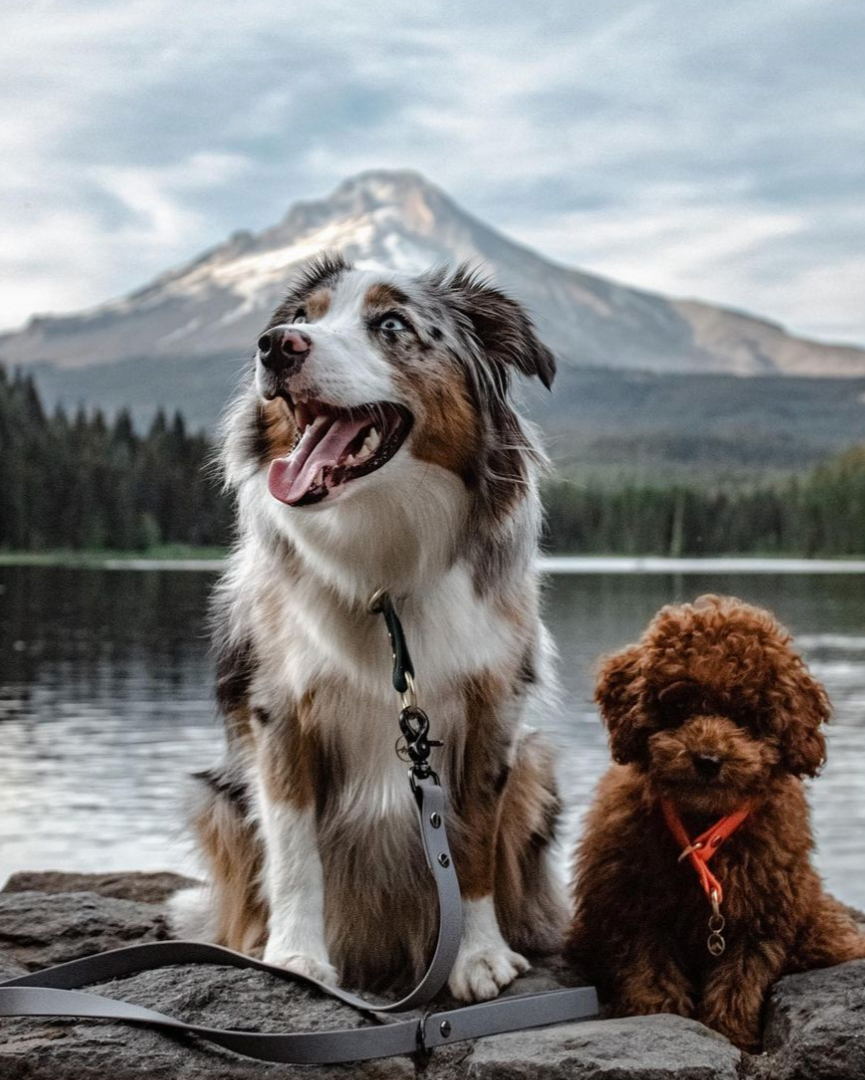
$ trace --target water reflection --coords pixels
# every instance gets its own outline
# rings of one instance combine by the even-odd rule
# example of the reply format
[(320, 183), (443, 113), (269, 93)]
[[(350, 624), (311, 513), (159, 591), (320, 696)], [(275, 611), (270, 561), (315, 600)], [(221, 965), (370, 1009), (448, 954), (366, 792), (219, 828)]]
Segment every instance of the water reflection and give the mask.
[[(166, 868), (191, 869), (185, 843), (178, 831), (184, 777), (189, 770), (209, 763), (218, 751), (220, 734), (211, 699), (211, 667), (206, 638), (206, 602), (214, 578), (210, 573), (29, 568), (0, 568), (0, 880), (15, 869), (61, 868), (91, 870)], [(598, 654), (634, 638), (660, 604), (710, 591), (731, 592), (774, 609), (795, 633), (816, 674), (826, 683), (835, 706), (826, 771), (811, 787), (820, 867), (830, 887), (848, 901), (865, 907), (865, 603), (861, 577), (826, 575), (673, 576), (653, 575), (555, 575), (546, 580), (547, 617), (561, 656), (563, 691), (559, 706), (534, 718), (559, 742), (563, 790), (570, 806), (569, 831), (577, 830), (595, 781), (608, 762), (606, 744), (592, 701), (592, 669)]]

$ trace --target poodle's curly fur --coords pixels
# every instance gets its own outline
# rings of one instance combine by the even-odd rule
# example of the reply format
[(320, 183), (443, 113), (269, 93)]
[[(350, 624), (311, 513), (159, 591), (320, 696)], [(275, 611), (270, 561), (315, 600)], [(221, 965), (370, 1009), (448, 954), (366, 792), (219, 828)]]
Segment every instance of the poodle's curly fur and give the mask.
[[(603, 659), (596, 690), (615, 762), (602, 780), (574, 860), (574, 912), (567, 950), (574, 964), (598, 985), (616, 1016), (668, 1012), (698, 1018), (749, 1051), (760, 1045), (762, 1009), (770, 986), (780, 975), (865, 957), (865, 940), (844, 907), (826, 893), (809, 859), (813, 844), (802, 777), (816, 775), (824, 761), (825, 741), (821, 729), (831, 713), (826, 693), (791, 647), (791, 637), (769, 613), (735, 599), (709, 595), (687, 604), (662, 608), (637, 643)], [(672, 802), (691, 838), (746, 803), (753, 811), (709, 864), (723, 886), (726, 951), (717, 959), (707, 951), (709, 904), (692, 866), (684, 860), (659, 808), (661, 797)], [(712, 779), (705, 775), (707, 758), (718, 771)]]

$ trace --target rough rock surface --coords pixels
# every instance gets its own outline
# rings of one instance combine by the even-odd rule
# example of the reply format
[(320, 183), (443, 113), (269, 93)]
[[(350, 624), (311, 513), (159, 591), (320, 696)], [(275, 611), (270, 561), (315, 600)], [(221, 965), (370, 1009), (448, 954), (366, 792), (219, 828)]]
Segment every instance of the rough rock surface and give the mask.
[(541, 1076), (546, 1080), (584, 1079), (624, 1080), (634, 1078), (687, 1078), (696, 1080), (738, 1080), (741, 1055), (726, 1039), (693, 1021), (670, 1015), (583, 1022), (524, 1032), (514, 1032), (478, 1041), (469, 1060), (468, 1075), (479, 1080), (527, 1080)]
[(769, 1005), (765, 1045), (772, 1069), (759, 1075), (776, 1080), (839, 1080), (843, 1078), (865, 1078), (865, 960), (789, 977), (777, 983)]
[(4, 893), (36, 891), (42, 893), (92, 892), (102, 896), (148, 903), (161, 903), (179, 889), (196, 884), (195, 880), (170, 872), (140, 873), (119, 872), (115, 873), (89, 874), (48, 871), (44, 872), (21, 872), (11, 875), (3, 889)]
[[(589, 1022), (507, 1034), (436, 1050), (429, 1059), (396, 1058), (354, 1066), (303, 1068), (254, 1062), (189, 1037), (169, 1037), (146, 1029), (107, 1022), (26, 1019), (0, 1020), (0, 1080), (242, 1080), (260, 1076), (317, 1080), (334, 1077), (391, 1080), (421, 1076), (426, 1080), (566, 1080), (858, 1080), (865, 1075), (865, 961), (780, 980), (768, 1008), (764, 1055), (743, 1055), (720, 1036), (695, 1022), (668, 1016)], [(162, 903), (167, 893), (186, 881), (167, 874), (92, 875), (30, 874), (14, 876), (0, 896), (0, 978), (132, 942), (165, 939), (167, 932)], [(281, 1031), (360, 1025), (365, 1022), (352, 1010), (302, 987), (259, 973), (228, 968), (175, 967), (116, 981), (92, 989), (190, 1020), (216, 1026)], [(520, 980), (514, 992), (548, 989), (569, 981), (565, 969), (550, 963)]]

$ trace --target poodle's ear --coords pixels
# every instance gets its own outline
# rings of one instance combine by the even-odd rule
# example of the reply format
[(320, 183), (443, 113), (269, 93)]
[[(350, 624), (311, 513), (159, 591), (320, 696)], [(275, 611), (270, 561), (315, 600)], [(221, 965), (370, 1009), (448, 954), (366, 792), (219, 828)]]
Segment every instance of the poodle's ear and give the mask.
[(647, 734), (645, 723), (641, 724), (640, 697), (644, 684), (641, 661), (642, 651), (640, 645), (632, 645), (617, 653), (601, 659), (595, 692), (595, 698), (608, 731), (611, 751), (614, 760), (620, 764), (630, 763), (644, 757)]
[(538, 337), (532, 321), (524, 306), (484, 279), (478, 272), (463, 264), (457, 268), (445, 283), (450, 299), (470, 322), (473, 332), (506, 390), (508, 383), (508, 369), (514, 367), (525, 377), (537, 377), (547, 389), (551, 389), (556, 370), (556, 362), (552, 352)]
[(831, 707), (825, 689), (811, 674), (798, 656), (792, 655), (780, 669), (770, 696), (773, 700), (774, 723), (778, 734), (783, 765), (792, 775), (814, 777), (825, 762), (826, 743), (821, 727), (830, 719)]

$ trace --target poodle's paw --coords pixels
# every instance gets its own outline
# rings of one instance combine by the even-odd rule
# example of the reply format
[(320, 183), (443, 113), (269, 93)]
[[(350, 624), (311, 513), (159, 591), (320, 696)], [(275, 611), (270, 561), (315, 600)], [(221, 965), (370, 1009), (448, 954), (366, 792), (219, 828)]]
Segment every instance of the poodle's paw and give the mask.
[(645, 987), (643, 988), (630, 988), (625, 995), (614, 998), (611, 1004), (611, 1014), (616, 1017), (624, 1017), (661, 1014), (670, 1014), (690, 1018), (694, 1017), (695, 1009), (692, 997), (685, 991), (678, 992), (669, 988)]
[(530, 964), (524, 957), (511, 950), (502, 940), (502, 944), (486, 944), (473, 949), (460, 950), (449, 978), (449, 988), (454, 997), (464, 1001), (482, 1001), (494, 998), (517, 977), (530, 969)]
[(336, 970), (326, 958), (316, 957), (298, 952), (294, 952), (279, 948), (272, 948), (269, 944), (264, 953), (263, 959), (265, 963), (285, 969), (305, 978), (309, 978), (331, 986), (336, 986), (338, 982), (338, 975)]

